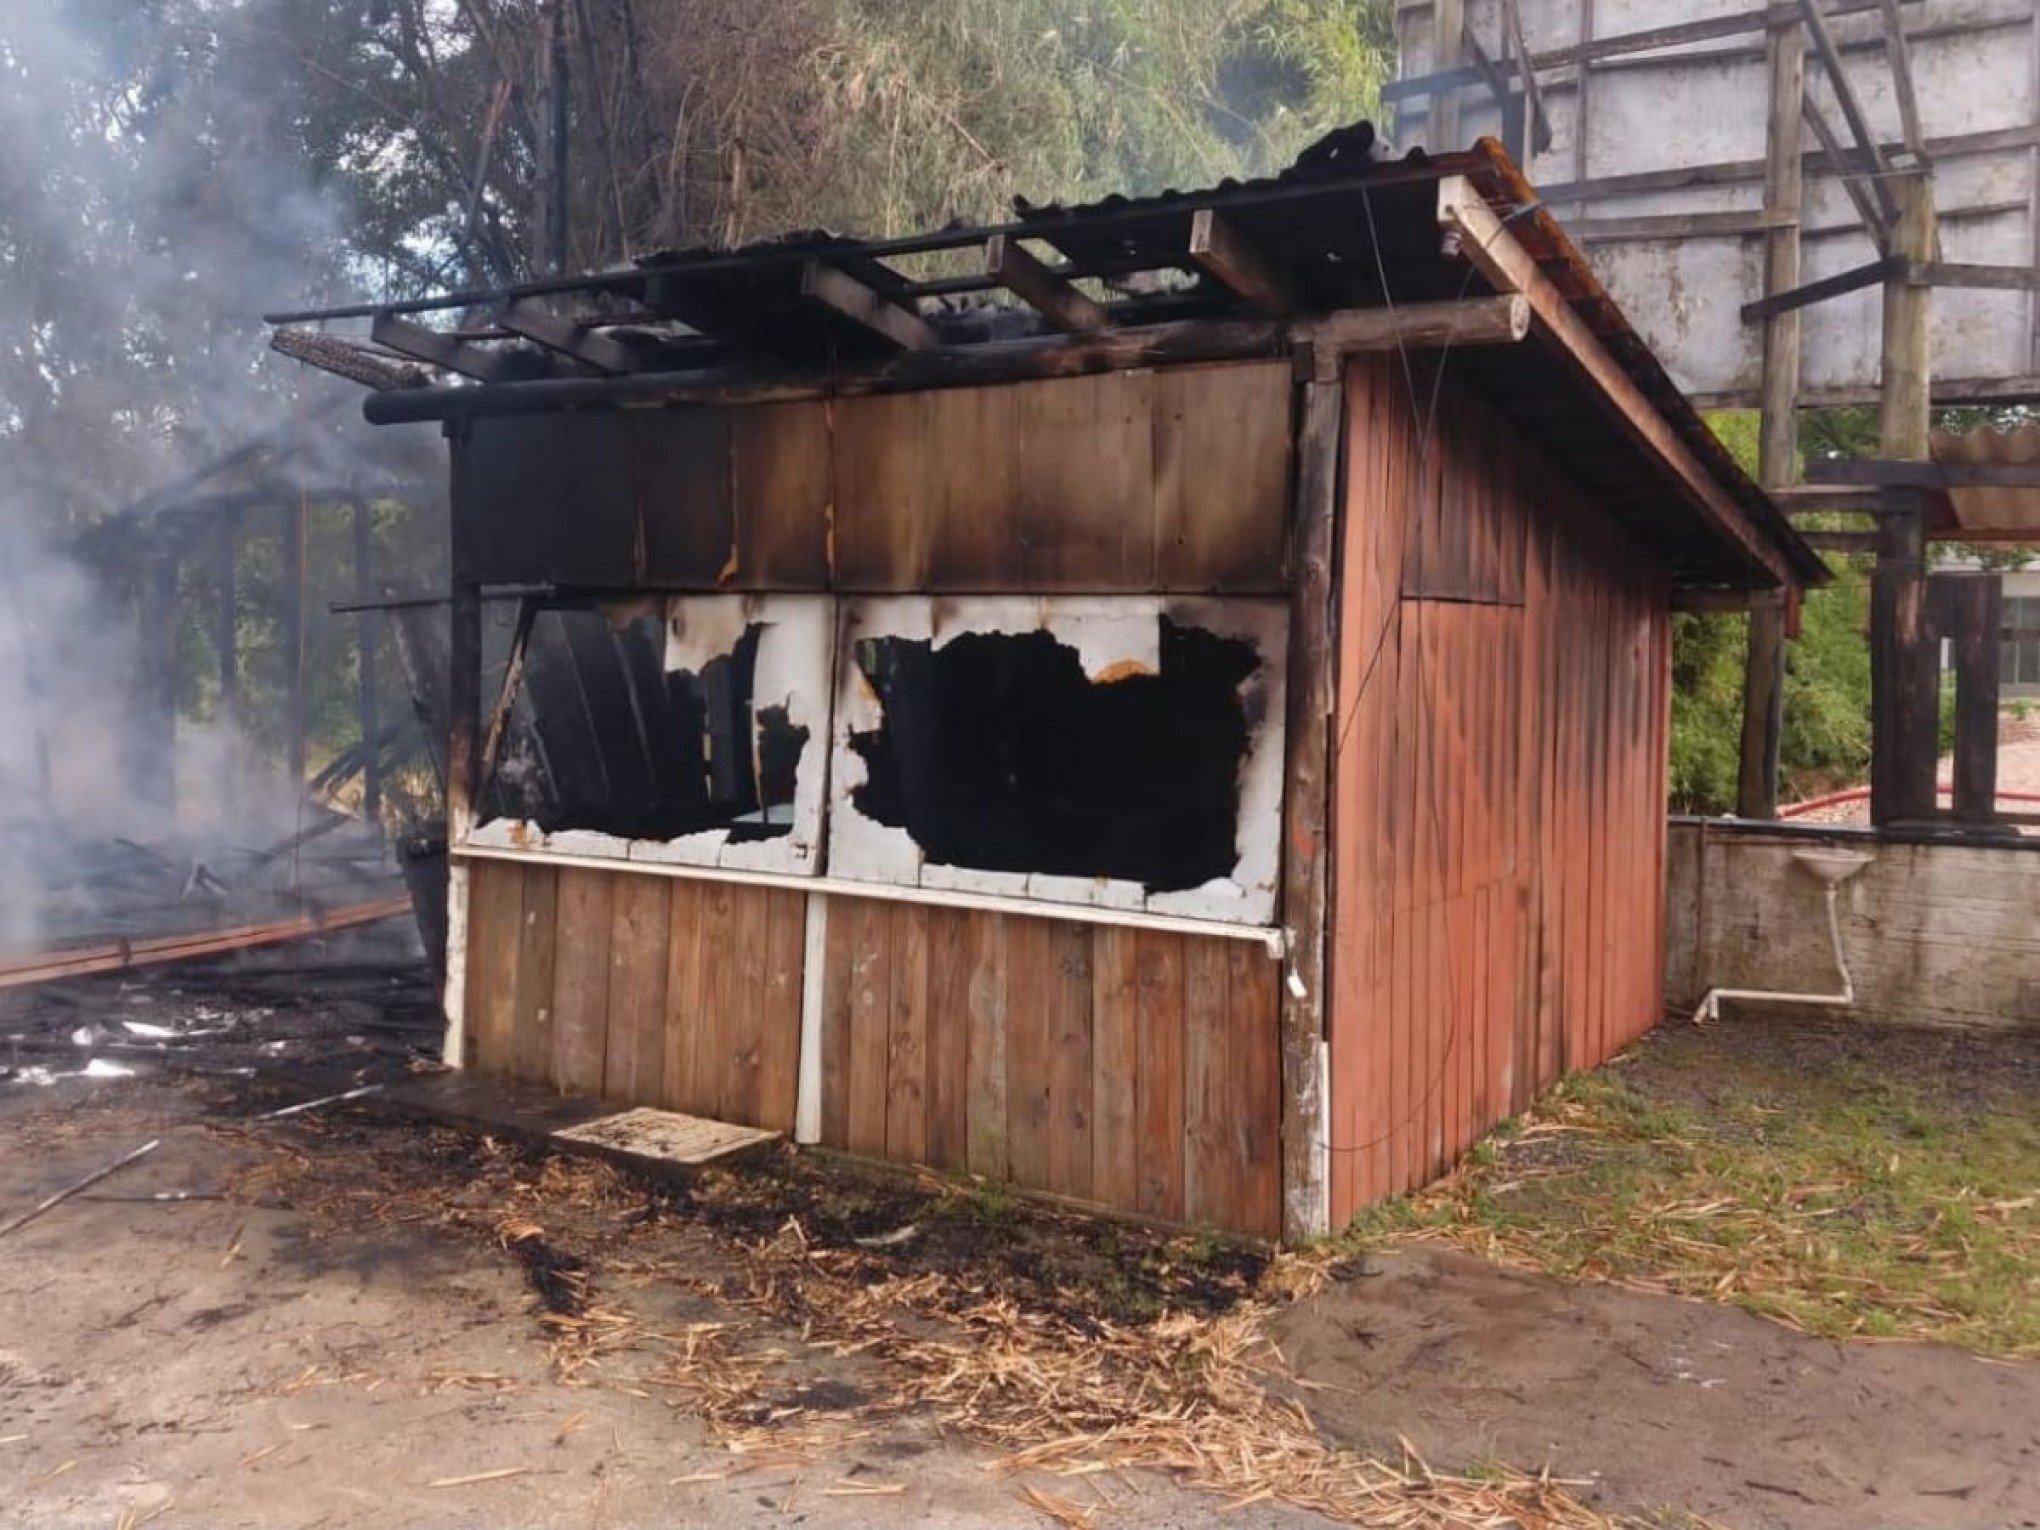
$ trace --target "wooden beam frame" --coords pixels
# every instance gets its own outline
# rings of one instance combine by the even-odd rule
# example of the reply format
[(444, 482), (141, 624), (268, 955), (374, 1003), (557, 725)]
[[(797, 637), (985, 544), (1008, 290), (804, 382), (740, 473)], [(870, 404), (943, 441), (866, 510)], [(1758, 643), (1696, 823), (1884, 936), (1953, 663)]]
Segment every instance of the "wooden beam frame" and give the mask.
[(1828, 485), (1938, 489), (1977, 487), (2040, 489), (2040, 463), (1940, 463), (1922, 460), (1848, 459), (1819, 459), (1808, 464), (1808, 478), (1814, 485)]
[(1874, 245), (1881, 251), (1888, 248), (1887, 218), (1865, 177), (1851, 167), (1851, 156), (1845, 151), (1833, 129), (1811, 97), (1802, 98), (1802, 111), (1805, 122), (1814, 132), (1827, 162), (1842, 181), (1846, 191)]
[(477, 388), (444, 386), (370, 394), (363, 412), (374, 424), (535, 413), (574, 407), (708, 403), (758, 403), (1000, 383), (1180, 364), (1289, 357), (1301, 346), (1337, 353), (1508, 343), (1524, 339), (1535, 308), (1506, 293), (1496, 298), (1341, 311), (1293, 324), (1271, 320), (1197, 320), (978, 344), (911, 353), (863, 367), (766, 375), (744, 366), (609, 378), (548, 378)]
[(1911, 267), (1914, 280), (1933, 287), (2040, 290), (2040, 266), (1927, 261)]
[(1883, 177), (1889, 173), (1891, 166), (1869, 124), (1845, 71), (1830, 28), (1817, 0), (1800, 0), (1801, 9), (1811, 41), (1824, 66), (1838, 106), (1860, 152), (1867, 157), (1880, 178), (1874, 184), (1874, 194), (1882, 210), (1883, 220), (1888, 223), (1898, 216), (1898, 203)]
[(1866, 287), (1880, 284), (1904, 274), (1905, 263), (1895, 257), (1886, 256), (1879, 259), (1791, 289), (1767, 295), (1742, 306), (1740, 316), (1745, 323), (1754, 323)]
[(424, 326), (392, 314), (376, 314), (371, 327), (371, 340), (386, 349), (483, 382), (502, 381), (506, 375), (506, 360), (502, 355), (470, 344), (453, 335)]
[(898, 350), (913, 352), (933, 349), (940, 343), (937, 334), (916, 311), (900, 304), (837, 267), (820, 260), (811, 260), (802, 267), (801, 295), (850, 320)]
[(585, 328), (553, 312), (542, 299), (524, 298), (505, 303), (496, 313), (500, 327), (605, 375), (621, 375), (634, 369), (630, 349), (612, 337)]
[(1104, 308), (1022, 246), (1016, 238), (1005, 234), (994, 234), (985, 245), (985, 274), (1009, 289), (1037, 311), (1058, 330), (1071, 334), (1091, 333), (1109, 327), (1109, 318)]
[(1192, 215), (1188, 249), (1189, 257), (1196, 266), (1267, 318), (1286, 318), (1297, 309), (1286, 283), (1275, 273), (1261, 254), (1216, 209), (1202, 208)]
[(1442, 226), (1459, 232), (1465, 256), (1501, 291), (1518, 293), (1528, 299), (1540, 334), (1596, 391), (1624, 433), (1640, 448), (1660, 462), (1704, 515), (1756, 565), (1766, 570), (1783, 586), (1795, 582), (1784, 557), (1755, 530), (1744, 512), (1659, 411), (1465, 178), (1451, 175), (1438, 182), (1438, 219)]
[(1884, 39), (1893, 78), (1902, 127), (1903, 140), (1908, 151), (1917, 156), (1924, 154), (1924, 141), (1907, 38), (1897, 0), (1882, 0)]

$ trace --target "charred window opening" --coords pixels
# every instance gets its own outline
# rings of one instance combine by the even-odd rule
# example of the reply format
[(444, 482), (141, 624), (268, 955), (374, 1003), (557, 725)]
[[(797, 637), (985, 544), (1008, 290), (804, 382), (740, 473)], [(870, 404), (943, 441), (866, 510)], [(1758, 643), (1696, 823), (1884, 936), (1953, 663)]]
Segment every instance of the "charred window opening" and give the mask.
[(547, 833), (578, 829), (633, 840), (666, 841), (718, 829), (733, 843), (779, 838), (792, 831), (798, 766), (810, 729), (792, 723), (786, 704), (758, 705), (754, 690), (763, 622), (745, 624), (729, 650), (692, 668), (667, 668), (667, 621), (655, 610), (621, 622), (604, 611), (551, 609), (534, 617), (504, 735), (481, 796), (480, 817), (531, 822)]
[(850, 793), (856, 811), (878, 823), (905, 830), (931, 862), (987, 870), (1124, 879), (1158, 892), (1188, 889), (1231, 874), (1236, 862), (1241, 766), (1260, 719), (1241, 686), (1261, 665), (1253, 644), (1161, 618), (1158, 665), (1087, 675), (1079, 652), (1044, 629), (1020, 633), (964, 632), (943, 643), (903, 637), (872, 637), (857, 642), (853, 658), (883, 710), (879, 728), (850, 735), (850, 747), (864, 762), (867, 779)]

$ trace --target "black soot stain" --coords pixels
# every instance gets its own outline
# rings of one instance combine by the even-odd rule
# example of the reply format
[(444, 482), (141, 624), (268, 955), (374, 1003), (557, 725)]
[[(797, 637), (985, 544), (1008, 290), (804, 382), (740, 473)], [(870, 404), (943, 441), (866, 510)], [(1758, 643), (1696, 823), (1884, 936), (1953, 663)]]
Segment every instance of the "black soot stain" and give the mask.
[(1240, 769), (1253, 725), (1239, 687), (1261, 664), (1253, 644), (1162, 619), (1159, 670), (1095, 682), (1086, 675), (1077, 652), (1044, 630), (1020, 634), (966, 633), (936, 647), (928, 640), (877, 638), (858, 643), (854, 658), (882, 704), (882, 725), (849, 741), (867, 767), (867, 781), (851, 793), (856, 810), (880, 823), (905, 829), (932, 862), (979, 869), (1130, 880), (1156, 891), (1181, 890), (1230, 874), (1235, 864)]

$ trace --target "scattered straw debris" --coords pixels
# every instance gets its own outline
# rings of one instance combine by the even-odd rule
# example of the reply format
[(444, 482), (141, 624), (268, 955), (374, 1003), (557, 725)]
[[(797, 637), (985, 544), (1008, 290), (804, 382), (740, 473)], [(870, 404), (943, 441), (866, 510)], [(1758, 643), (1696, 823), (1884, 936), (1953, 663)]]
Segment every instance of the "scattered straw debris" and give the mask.
[[(987, 1444), (1001, 1473), (1097, 1484), (1102, 1473), (1146, 1467), (1216, 1496), (1219, 1509), (1274, 1501), (1350, 1524), (1410, 1530), (1462, 1530), (1468, 1526), (1603, 1530), (1621, 1523), (1585, 1507), (1562, 1481), (1484, 1466), (1479, 1478), (1436, 1471), (1413, 1454), (1384, 1462), (1328, 1444), (1301, 1403), (1271, 1396), (1260, 1379), (1287, 1370), (1263, 1330), (1270, 1313), (1324, 1279), (1323, 1261), (1278, 1260), (1256, 1290), (1243, 1285), (1225, 1304), (1198, 1305), (1215, 1287), (1196, 1265), (1200, 1251), (1147, 1232), (1127, 1257), (1148, 1262), (1160, 1291), (1182, 1293), (1187, 1304), (1143, 1316), (1148, 1299), (1051, 1283), (1052, 1261), (1037, 1251), (1027, 1270), (953, 1257), (931, 1266), (931, 1250), (956, 1246), (934, 1206), (884, 1206), (880, 1230), (915, 1225), (915, 1239), (864, 1247), (877, 1216), (846, 1215), (806, 1186), (808, 1216), (787, 1215), (760, 1230), (758, 1179), (709, 1176), (678, 1202), (597, 1161), (545, 1157), (451, 1134), (304, 1122), (294, 1131), (354, 1133), (342, 1175), (316, 1154), (262, 1183), (312, 1216), (315, 1230), (433, 1223), (502, 1248), (524, 1268), (558, 1381), (668, 1397), (706, 1421), (734, 1460), (728, 1472), (695, 1473), (682, 1483), (813, 1466), (916, 1420)], [(1102, 1509), (1029, 1483), (1015, 1492), (1037, 1514), (1064, 1525), (1092, 1527)], [(854, 1476), (804, 1490), (823, 1497), (896, 1497), (904, 1485)], [(1042, 1230), (1013, 1224), (1035, 1211), (1000, 1209), (999, 1237), (974, 1223), (970, 1240), (986, 1250)], [(447, 1486), (525, 1471), (526, 1467), (433, 1484)]]

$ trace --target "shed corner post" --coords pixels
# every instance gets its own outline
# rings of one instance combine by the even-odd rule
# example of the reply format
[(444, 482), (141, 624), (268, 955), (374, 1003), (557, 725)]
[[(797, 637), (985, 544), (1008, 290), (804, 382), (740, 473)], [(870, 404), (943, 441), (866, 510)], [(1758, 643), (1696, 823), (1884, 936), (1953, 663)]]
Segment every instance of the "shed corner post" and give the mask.
[(1292, 520), (1286, 788), (1284, 792), (1281, 919), (1287, 946), (1280, 1022), (1281, 1072), (1282, 1240), (1292, 1246), (1331, 1231), (1328, 1079), (1326, 1066), (1332, 713), (1334, 708), (1335, 548), (1344, 418), (1343, 368), (1335, 353), (1313, 354), (1298, 386)]
[(481, 761), (480, 729), (483, 645), (481, 583), (462, 544), (463, 513), (465, 431), (448, 428), (452, 458), (452, 531), (450, 555), (445, 798), (448, 867), (446, 955), (442, 999), (445, 1022), (443, 1061), (454, 1069), (464, 1066), (466, 949), (469, 931), (469, 868), (459, 855), (472, 827)]

